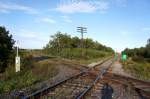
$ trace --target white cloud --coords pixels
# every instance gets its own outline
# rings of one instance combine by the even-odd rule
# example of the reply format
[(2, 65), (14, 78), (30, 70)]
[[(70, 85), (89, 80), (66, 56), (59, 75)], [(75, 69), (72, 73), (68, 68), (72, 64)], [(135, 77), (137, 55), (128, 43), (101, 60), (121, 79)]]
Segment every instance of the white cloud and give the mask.
[(72, 23), (72, 21), (69, 16), (63, 15), (65, 16), (60, 16), (62, 17), (64, 22), (71, 23)]
[(34, 9), (30, 7), (16, 4), (12, 3), (4, 3), (0, 2), (0, 12), (3, 13), (9, 13), (13, 11), (22, 11), (26, 13), (33, 14), (37, 14), (38, 12)]
[(18, 36), (20, 37), (29, 39), (29, 38), (34, 40), (34, 39), (38, 40), (42, 40), (43, 41), (46, 37), (47, 39), (47, 35), (44, 35), (44, 33), (34, 32), (35, 31), (30, 31), (23, 29), (19, 29), (21, 30), (16, 31), (20, 33), (16, 34), (13, 35)]
[[(40, 48), (45, 45), (48, 41), (49, 40), (49, 36), (48, 36), (43, 33), (36, 32), (32, 31), (29, 31), (27, 30), (22, 29), (18, 31), (20, 33), (14, 34), (14, 37), (18, 39), (20, 43), (20, 46), (23, 48), (35, 48), (33, 47), (37, 48)], [(36, 44), (37, 45), (32, 45), (32, 43)]]
[(59, 4), (56, 9), (56, 10), (61, 12), (64, 13), (89, 13), (94, 12), (99, 10), (101, 12), (106, 12), (109, 8), (109, 3), (105, 1), (100, 1), (94, 2), (84, 1), (83, 0), (76, 2), (77, 1), (67, 3)]
[(14, 37), (17, 38), (15, 39), (19, 41), (19, 46), (22, 48), (30, 48), (28, 49), (35, 48), (41, 48), (46, 45), (49, 40), (49, 36), (44, 33), (35, 32), (33, 31), (29, 31), (24, 29), (20, 29), (20, 31), (19, 29), (17, 33), (19, 34), (14, 34)]
[(92, 12), (96, 10), (94, 6), (91, 5), (87, 2), (80, 2), (78, 3), (74, 2), (76, 3), (67, 4), (63, 4), (59, 5), (56, 9), (61, 12), (65, 13), (69, 13), (80, 12)]
[(109, 8), (109, 3), (105, 1), (106, 2), (102, 1), (100, 2), (99, 0), (99, 2), (95, 2), (95, 6), (97, 7), (97, 11), (98, 10), (102, 13), (106, 12)]
[(53, 23), (53, 24), (57, 22), (53, 19), (45, 17), (46, 18), (42, 18), (41, 21), (48, 23)]

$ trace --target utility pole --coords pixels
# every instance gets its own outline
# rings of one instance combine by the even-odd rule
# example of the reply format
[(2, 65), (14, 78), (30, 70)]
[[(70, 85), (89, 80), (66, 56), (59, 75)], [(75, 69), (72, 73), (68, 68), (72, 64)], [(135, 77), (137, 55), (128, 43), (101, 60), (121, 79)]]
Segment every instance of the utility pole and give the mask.
[(60, 33), (58, 36), (58, 41), (57, 39), (58, 46), (57, 44), (58, 48), (57, 50), (58, 52), (58, 56), (61, 57), (60, 50)]
[(80, 47), (82, 48), (82, 57), (84, 55), (83, 50), (84, 46), (83, 41), (83, 34), (86, 33), (87, 33), (87, 28), (85, 27), (77, 27), (77, 32), (81, 33), (81, 43)]

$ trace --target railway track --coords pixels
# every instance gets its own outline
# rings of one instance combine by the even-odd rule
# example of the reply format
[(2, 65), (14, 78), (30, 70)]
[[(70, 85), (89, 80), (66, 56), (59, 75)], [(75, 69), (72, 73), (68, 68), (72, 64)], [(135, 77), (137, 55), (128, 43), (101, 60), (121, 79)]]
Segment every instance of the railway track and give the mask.
[(54, 85), (38, 91), (38, 92), (32, 94), (23, 98), (24, 99), (150, 99), (150, 83), (139, 80), (133, 78), (122, 76), (115, 74), (111, 73), (111, 66), (113, 63), (113, 61), (111, 60), (106, 60), (101, 63), (97, 65), (96, 65), (92, 68), (87, 69), (76, 75), (67, 79), (57, 83)]
[[(101, 72), (97, 73), (99, 72), (94, 73), (94, 69), (92, 68), (87, 69), (76, 75), (67, 79), (57, 83), (55, 85), (45, 88), (34, 93), (30, 95), (23, 98), (24, 99), (35, 98), (39, 98), (44, 99), (42, 98), (58, 99), (71, 99), (76, 98), (80, 96), (81, 94), (85, 95), (84, 94), (86, 91), (87, 90), (92, 87), (94, 83), (96, 83), (97, 79), (98, 81), (100, 77), (106, 72), (109, 67), (110, 69), (110, 65), (113, 63), (110, 59), (108, 63), (107, 60), (104, 60), (104, 61), (100, 63), (101, 64), (94, 66), (97, 67), (101, 66), (103, 65), (103, 66), (99, 71)], [(104, 65), (102, 64), (106, 64)]]
[[(98, 81), (92, 89), (93, 90), (90, 90), (84, 98), (81, 99), (102, 99), (103, 96), (105, 96), (109, 97), (110, 94), (113, 98), (111, 99), (150, 99), (150, 91), (143, 91), (145, 90), (137, 86), (132, 84), (132, 83), (140, 85), (140, 82), (144, 87), (144, 85), (148, 87), (150, 90), (150, 87), (147, 82), (146, 85), (144, 81), (144, 83), (141, 83), (141, 81), (137, 82), (133, 81), (133, 79), (128, 78), (128, 80), (123, 77), (121, 79), (117, 78), (113, 78), (109, 73), (106, 73), (101, 80)], [(106, 85), (107, 83), (107, 87)], [(104, 91), (105, 89), (105, 93)], [(110, 89), (111, 88), (113, 89)]]
[[(130, 99), (150, 99), (150, 82), (147, 82), (143, 81), (133, 78), (119, 75), (110, 73), (107, 73), (104, 78), (106, 80), (108, 80), (112, 82), (117, 84), (121, 84), (124, 88), (124, 89), (128, 88), (129, 89), (130, 87), (130, 90), (134, 90), (134, 94), (135, 92), (136, 94), (132, 96), (139, 96), (139, 98), (134, 98), (134, 97)], [(120, 98), (123, 99), (125, 98)]]

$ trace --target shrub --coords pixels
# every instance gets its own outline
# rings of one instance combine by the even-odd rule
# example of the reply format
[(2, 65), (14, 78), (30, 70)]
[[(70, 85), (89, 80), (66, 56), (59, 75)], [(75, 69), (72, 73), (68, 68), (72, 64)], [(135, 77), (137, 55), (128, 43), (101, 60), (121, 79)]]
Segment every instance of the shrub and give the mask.
[(133, 56), (132, 59), (133, 61), (138, 62), (144, 62), (144, 58), (142, 57), (137, 56)]

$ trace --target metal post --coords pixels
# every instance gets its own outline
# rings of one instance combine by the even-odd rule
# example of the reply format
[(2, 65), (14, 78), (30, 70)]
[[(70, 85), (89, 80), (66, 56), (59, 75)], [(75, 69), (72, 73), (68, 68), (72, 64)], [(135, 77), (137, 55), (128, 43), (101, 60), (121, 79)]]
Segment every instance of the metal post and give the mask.
[(60, 54), (60, 41), (58, 36), (58, 56), (62, 56)]

